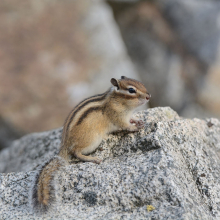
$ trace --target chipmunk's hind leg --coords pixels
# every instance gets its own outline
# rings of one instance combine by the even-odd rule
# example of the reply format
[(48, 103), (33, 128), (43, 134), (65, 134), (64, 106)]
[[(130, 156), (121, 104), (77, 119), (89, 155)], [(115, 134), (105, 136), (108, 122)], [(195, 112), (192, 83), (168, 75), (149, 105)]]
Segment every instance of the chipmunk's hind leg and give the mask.
[(102, 160), (96, 157), (87, 156), (83, 155), (80, 151), (75, 151), (74, 154), (74, 156), (82, 161), (88, 162), (92, 162), (95, 163), (100, 164)]
[(87, 155), (88, 155), (95, 151), (99, 146), (103, 138), (102, 134), (96, 135), (93, 134), (86, 138), (87, 139), (89, 139), (89, 141), (84, 139), (82, 139), (76, 143), (79, 143), (74, 145), (76, 146), (72, 147), (72, 154), (77, 158), (82, 161), (88, 162), (92, 162), (95, 163), (100, 164), (102, 160), (96, 157), (86, 156)]

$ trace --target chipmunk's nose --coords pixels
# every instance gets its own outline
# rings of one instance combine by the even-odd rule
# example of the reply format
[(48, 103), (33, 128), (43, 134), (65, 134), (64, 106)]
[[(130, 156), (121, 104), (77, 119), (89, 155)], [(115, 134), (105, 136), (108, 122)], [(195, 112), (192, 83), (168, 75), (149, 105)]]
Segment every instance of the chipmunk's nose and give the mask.
[(151, 98), (151, 94), (149, 93), (147, 93), (146, 99), (149, 100)]

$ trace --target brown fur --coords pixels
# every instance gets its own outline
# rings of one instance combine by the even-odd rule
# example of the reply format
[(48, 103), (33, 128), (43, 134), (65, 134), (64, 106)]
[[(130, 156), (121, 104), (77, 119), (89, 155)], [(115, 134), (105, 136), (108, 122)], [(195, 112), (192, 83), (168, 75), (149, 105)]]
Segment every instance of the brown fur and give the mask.
[(31, 191), (31, 204), (33, 208), (36, 213), (41, 213), (46, 212), (49, 208), (51, 203), (54, 199), (54, 188), (53, 179), (55, 174), (59, 169), (65, 165), (65, 161), (60, 157), (55, 156), (57, 157), (55, 157), (48, 161), (41, 167), (39, 172), (36, 176), (34, 182), (33, 187)]
[(83, 101), (72, 110), (70, 115), (69, 115), (67, 120), (65, 120), (69, 123), (65, 123), (66, 131), (68, 130), (69, 126), (72, 121), (72, 120), (77, 112), (78, 112), (85, 106), (91, 102), (95, 102), (103, 100), (106, 97), (107, 93), (102, 93), (104, 94), (101, 94), (94, 96), (91, 97), (86, 99)]
[(78, 124), (82, 123), (83, 119), (85, 119), (88, 115), (89, 114), (90, 114), (95, 111), (102, 111), (103, 108), (101, 107), (92, 107), (90, 108), (83, 113), (80, 117), (76, 124), (76, 125), (80, 125)]
[(64, 139), (64, 133), (65, 135), (68, 130), (70, 125), (70, 124), (72, 121), (76, 113), (81, 110), (81, 108), (88, 104), (89, 103), (93, 101), (99, 101), (103, 99), (108, 93), (107, 93), (108, 91), (102, 94), (99, 94), (88, 98), (79, 103), (70, 113), (66, 119), (64, 125), (62, 137), (62, 143)]
[(48, 206), (48, 204), (50, 197), (50, 189), (51, 181), (55, 171), (57, 171), (59, 166), (60, 166), (60, 163), (59, 163), (57, 158), (56, 158), (52, 160), (48, 165), (44, 167), (39, 177), (38, 188), (38, 201), (44, 205)]

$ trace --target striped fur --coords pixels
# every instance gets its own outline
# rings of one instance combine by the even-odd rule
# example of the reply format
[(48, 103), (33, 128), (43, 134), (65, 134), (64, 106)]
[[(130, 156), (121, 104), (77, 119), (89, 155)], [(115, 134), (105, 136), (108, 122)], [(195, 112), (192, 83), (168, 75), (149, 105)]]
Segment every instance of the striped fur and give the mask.
[(94, 111), (101, 111), (104, 109), (101, 107), (91, 107), (85, 111), (80, 117), (76, 124), (77, 125), (81, 124), (84, 118), (85, 119), (86, 118), (88, 114), (90, 114)]
[(64, 128), (62, 138), (62, 142), (64, 141), (65, 135), (68, 132), (70, 125), (72, 122), (75, 116), (81, 109), (87, 105), (92, 102), (99, 102), (105, 99), (109, 92), (109, 89), (108, 91), (102, 94), (95, 95), (86, 99), (81, 102), (71, 111), (66, 120), (64, 124)]
[(54, 181), (54, 176), (60, 168), (64, 166), (65, 162), (61, 157), (55, 156), (43, 164), (38, 171), (34, 178), (34, 182), (32, 190), (31, 188), (30, 201), (31, 205), (35, 213), (42, 214), (48, 211), (55, 198), (54, 186), (53, 179)]

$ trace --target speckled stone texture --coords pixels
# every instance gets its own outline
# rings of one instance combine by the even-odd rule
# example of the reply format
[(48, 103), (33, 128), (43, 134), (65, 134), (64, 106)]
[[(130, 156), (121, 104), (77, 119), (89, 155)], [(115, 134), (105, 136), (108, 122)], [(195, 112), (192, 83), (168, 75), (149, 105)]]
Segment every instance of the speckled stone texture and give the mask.
[[(140, 112), (136, 115), (146, 122), (145, 128), (136, 133), (127, 134), (121, 133), (111, 135), (101, 143), (101, 149), (92, 154), (104, 159), (100, 165), (75, 161), (70, 165), (65, 167), (55, 176), (56, 188), (56, 201), (48, 213), (41, 216), (35, 216), (29, 205), (28, 196), (37, 167), (57, 152), (60, 143), (61, 129), (26, 136), (19, 140), (14, 142), (11, 147), (1, 152), (0, 157), (0, 166), (1, 172), (17, 172), (0, 174), (0, 219), (176, 219), (208, 219), (220, 219), (220, 122), (216, 119), (209, 119), (205, 120), (180, 118), (171, 108), (164, 108), (156, 108)], [(154, 210), (148, 212), (149, 205), (154, 206)]]

